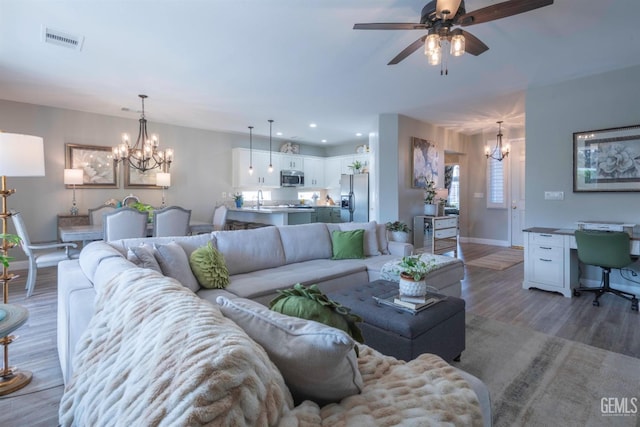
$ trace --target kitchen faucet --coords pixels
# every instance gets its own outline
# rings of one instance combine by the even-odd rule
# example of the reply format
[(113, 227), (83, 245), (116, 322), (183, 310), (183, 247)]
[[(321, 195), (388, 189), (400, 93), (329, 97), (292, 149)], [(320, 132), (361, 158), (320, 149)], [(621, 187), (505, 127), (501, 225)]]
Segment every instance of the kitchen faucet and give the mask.
[(262, 190), (260, 188), (257, 193), (257, 208), (260, 208), (264, 203), (264, 198)]

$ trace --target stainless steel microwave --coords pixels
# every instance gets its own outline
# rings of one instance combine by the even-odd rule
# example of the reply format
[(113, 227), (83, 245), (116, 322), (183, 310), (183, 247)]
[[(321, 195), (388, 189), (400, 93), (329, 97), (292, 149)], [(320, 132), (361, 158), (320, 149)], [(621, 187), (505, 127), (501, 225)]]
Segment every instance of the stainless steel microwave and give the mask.
[(304, 186), (304, 172), (295, 170), (280, 170), (280, 183), (282, 187), (293, 187)]

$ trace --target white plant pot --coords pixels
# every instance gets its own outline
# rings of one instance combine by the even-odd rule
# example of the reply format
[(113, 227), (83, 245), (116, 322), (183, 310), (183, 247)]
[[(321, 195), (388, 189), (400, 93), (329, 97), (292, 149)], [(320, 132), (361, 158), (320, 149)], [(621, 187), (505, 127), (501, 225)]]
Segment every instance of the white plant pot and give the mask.
[(412, 296), (422, 296), (426, 295), (427, 291), (427, 286), (425, 280), (417, 281), (412, 280), (414, 279), (407, 279), (401, 276), (399, 282), (399, 291), (401, 295)]
[(409, 241), (409, 233), (401, 231), (391, 231), (390, 234), (390, 238), (389, 240), (397, 242), (406, 243), (410, 242)]
[(437, 215), (437, 211), (438, 205), (436, 204), (424, 204), (424, 214), (430, 216), (435, 216)]

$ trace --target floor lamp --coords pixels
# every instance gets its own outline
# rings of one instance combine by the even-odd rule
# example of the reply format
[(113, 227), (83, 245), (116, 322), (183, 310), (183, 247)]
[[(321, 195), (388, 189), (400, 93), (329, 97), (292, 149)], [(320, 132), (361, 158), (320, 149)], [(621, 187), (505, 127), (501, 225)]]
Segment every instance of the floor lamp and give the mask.
[(76, 200), (75, 193), (76, 185), (82, 185), (84, 177), (84, 171), (81, 169), (64, 169), (64, 173), (63, 180), (65, 185), (71, 185), (73, 189), (73, 197), (72, 206), (70, 210), (70, 214), (74, 216), (78, 215), (78, 209), (76, 204)]
[(163, 173), (161, 172), (156, 174), (156, 186), (158, 186), (162, 187), (162, 202), (161, 207), (164, 208), (165, 206), (165, 189), (171, 186), (171, 174), (169, 173)]
[[(7, 222), (11, 214), (7, 208), (7, 199), (11, 194), (15, 193), (15, 189), (7, 189), (6, 182), (6, 177), (45, 176), (43, 139), (39, 137), (18, 134), (0, 133), (0, 166), (1, 186), (0, 195), (2, 202), (0, 216), (3, 236), (7, 234)], [(0, 342), (4, 349), (3, 368), (0, 372), (0, 395), (9, 394), (25, 386), (31, 381), (32, 373), (28, 371), (21, 371), (14, 367), (9, 367), (8, 354), (9, 344), (17, 338), (12, 335), (0, 338)], [(9, 293), (9, 282), (17, 276), (9, 272), (8, 267), (3, 264), (1, 280), (3, 287), (3, 303), (8, 305)], [(14, 245), (3, 237), (0, 251), (6, 258), (9, 249)]]

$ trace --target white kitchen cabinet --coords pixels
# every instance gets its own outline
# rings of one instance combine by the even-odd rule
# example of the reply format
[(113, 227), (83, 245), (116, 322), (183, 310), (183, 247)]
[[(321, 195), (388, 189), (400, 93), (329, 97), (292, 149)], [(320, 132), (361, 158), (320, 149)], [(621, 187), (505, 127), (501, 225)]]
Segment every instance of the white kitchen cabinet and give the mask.
[(299, 155), (291, 154), (286, 154), (278, 153), (277, 156), (279, 160), (279, 170), (295, 170), (304, 171), (304, 157)]
[(325, 180), (324, 159), (315, 157), (304, 157), (303, 162), (304, 160), (305, 187), (314, 188), (322, 188), (325, 184)]
[(354, 174), (354, 169), (350, 168), (350, 167), (354, 162), (359, 161), (363, 166), (360, 172), (368, 172), (370, 155), (368, 154), (358, 154), (354, 155), (341, 156), (341, 164), (340, 169), (342, 174)]
[(340, 180), (342, 172), (341, 169), (341, 165), (342, 159), (339, 157), (332, 157), (324, 159), (324, 166), (325, 188), (340, 188)]
[[(280, 177), (278, 167), (274, 164), (273, 172), (268, 172), (269, 160), (269, 152), (254, 150), (251, 155), (252, 159), (250, 164), (250, 150), (242, 148), (236, 148), (232, 150), (232, 183), (233, 187), (256, 187), (260, 186), (267, 187), (280, 187)], [(254, 171), (253, 174), (249, 174), (249, 167), (251, 163)]]

